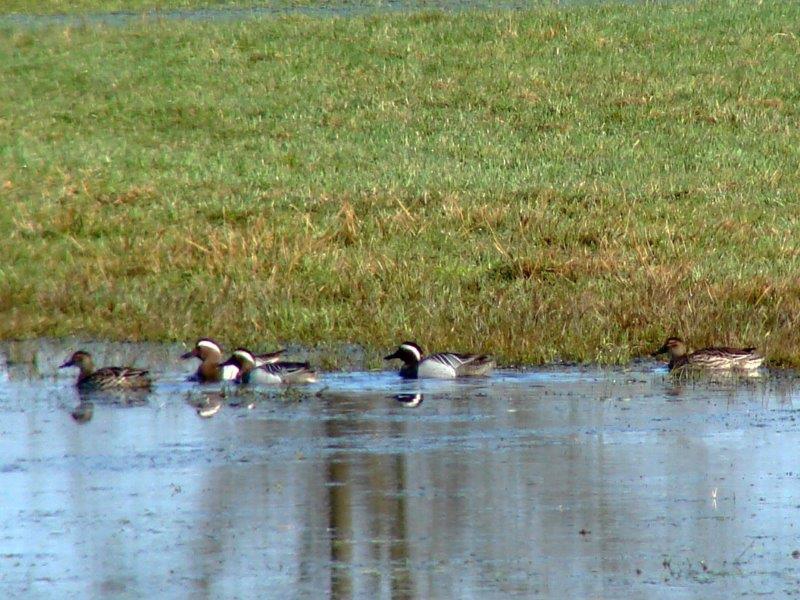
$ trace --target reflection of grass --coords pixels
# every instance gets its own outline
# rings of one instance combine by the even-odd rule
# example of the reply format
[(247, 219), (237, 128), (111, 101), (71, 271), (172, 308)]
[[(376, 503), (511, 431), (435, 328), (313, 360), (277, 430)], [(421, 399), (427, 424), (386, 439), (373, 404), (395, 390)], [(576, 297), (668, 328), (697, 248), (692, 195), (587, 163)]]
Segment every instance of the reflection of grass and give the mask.
[(800, 4), (702, 3), (586, 7), (501, 14), (433, 14), (321, 20), (298, 17), (216, 24), (177, 22), (10, 31), (0, 38), (0, 123), (0, 240), (0, 337), (81, 334), (112, 338), (191, 339), (203, 334), (261, 347), (280, 339), (310, 344), (348, 340), (386, 349), (409, 337), (432, 349), (490, 350), (504, 361), (588, 360), (622, 361), (658, 346), (667, 334), (685, 334), (696, 347), (709, 343), (759, 344), (772, 359), (800, 364), (800, 262), (798, 90), (799, 42), (788, 28), (800, 18)]
[(669, 375), (672, 381), (678, 383), (699, 383), (706, 384), (710, 383), (719, 384), (734, 384), (738, 387), (748, 382), (752, 382), (761, 378), (764, 374), (764, 370), (746, 371), (734, 369), (728, 370), (721, 370), (709, 369), (697, 366), (685, 366), (669, 372)]

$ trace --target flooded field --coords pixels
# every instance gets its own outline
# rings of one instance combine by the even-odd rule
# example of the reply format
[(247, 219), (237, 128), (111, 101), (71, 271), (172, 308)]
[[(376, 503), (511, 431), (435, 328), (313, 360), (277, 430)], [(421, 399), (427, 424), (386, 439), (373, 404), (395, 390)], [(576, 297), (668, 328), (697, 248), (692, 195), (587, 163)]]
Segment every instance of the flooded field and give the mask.
[(800, 477), (797, 379), (786, 374), (771, 374), (756, 380), (679, 383), (669, 381), (661, 364), (647, 361), (628, 369), (551, 368), (500, 372), (488, 379), (469, 383), (403, 382), (391, 371), (324, 374), (321, 383), (301, 389), (250, 392), (185, 382), (195, 364), (179, 362), (180, 346), (92, 345), (98, 363), (151, 366), (158, 376), (154, 390), (145, 396), (79, 396), (73, 386), (75, 373), (56, 369), (75, 347), (68, 342), (40, 341), (0, 345), (0, 489), (2, 546), (0, 584), (4, 597), (145, 597), (570, 598), (726, 598), (754, 594), (775, 598), (799, 593), (800, 584)]

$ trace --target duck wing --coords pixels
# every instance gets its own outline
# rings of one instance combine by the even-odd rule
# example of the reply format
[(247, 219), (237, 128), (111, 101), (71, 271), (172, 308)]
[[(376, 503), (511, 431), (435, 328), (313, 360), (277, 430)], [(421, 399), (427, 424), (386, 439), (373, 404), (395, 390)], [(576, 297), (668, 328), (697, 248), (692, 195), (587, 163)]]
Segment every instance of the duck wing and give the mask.
[(470, 355), (467, 355), (449, 352), (444, 352), (442, 353), (438, 353), (426, 356), (424, 360), (436, 363), (455, 369), (469, 362), (474, 358)]
[(703, 353), (707, 353), (713, 355), (723, 356), (740, 357), (748, 356), (757, 352), (755, 347), (740, 348), (728, 347), (710, 347), (698, 351), (694, 354)]
[(96, 371), (86, 378), (82, 383), (83, 387), (94, 389), (125, 388), (144, 388), (149, 387), (151, 383), (148, 370), (129, 367), (104, 367)]
[(256, 375), (254, 380), (266, 383), (283, 383), (287, 384), (298, 383), (314, 383), (317, 379), (316, 373), (310, 368), (309, 363), (305, 362), (278, 362), (274, 363), (268, 363), (260, 366), (257, 370), (261, 372), (261, 376)]
[(764, 359), (756, 350), (754, 347), (743, 348), (723, 347), (709, 347), (697, 351), (689, 355), (686, 362), (690, 365), (713, 369), (728, 369), (733, 368), (747, 370), (755, 370), (763, 363)]
[(310, 370), (310, 365), (306, 362), (285, 362), (281, 361), (279, 362), (267, 363), (260, 366), (258, 368), (272, 374), (278, 375), (297, 371), (306, 370), (306, 371)]
[(283, 348), (278, 350), (271, 352), (259, 354), (254, 355), (256, 366), (261, 366), (265, 364), (269, 364), (279, 362), (281, 357), (287, 350)]
[(144, 377), (148, 375), (149, 371), (130, 367), (105, 367), (95, 371), (92, 376), (99, 378), (112, 379), (119, 380), (129, 378)]
[(494, 361), (489, 355), (464, 354), (449, 352), (439, 353), (426, 357), (425, 361), (433, 361), (450, 368), (454, 370), (457, 376), (480, 376), (488, 374), (494, 367)]

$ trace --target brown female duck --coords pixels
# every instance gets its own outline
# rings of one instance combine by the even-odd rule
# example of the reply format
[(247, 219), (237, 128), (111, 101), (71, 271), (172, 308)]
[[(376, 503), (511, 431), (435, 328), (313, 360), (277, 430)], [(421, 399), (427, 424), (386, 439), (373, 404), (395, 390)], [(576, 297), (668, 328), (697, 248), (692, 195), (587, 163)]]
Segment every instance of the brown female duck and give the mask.
[(764, 357), (759, 354), (754, 347), (743, 348), (721, 347), (707, 347), (688, 354), (684, 341), (676, 337), (669, 337), (662, 347), (652, 353), (652, 356), (668, 353), (670, 358), (668, 365), (670, 371), (693, 369), (716, 370), (732, 370), (748, 372), (754, 371), (762, 365)]
[(148, 389), (152, 383), (147, 370), (128, 367), (106, 367), (95, 370), (91, 356), (87, 351), (79, 350), (72, 355), (69, 360), (62, 364), (59, 368), (65, 368), (75, 366), (80, 369), (76, 385), (82, 391), (121, 389), (129, 390)]

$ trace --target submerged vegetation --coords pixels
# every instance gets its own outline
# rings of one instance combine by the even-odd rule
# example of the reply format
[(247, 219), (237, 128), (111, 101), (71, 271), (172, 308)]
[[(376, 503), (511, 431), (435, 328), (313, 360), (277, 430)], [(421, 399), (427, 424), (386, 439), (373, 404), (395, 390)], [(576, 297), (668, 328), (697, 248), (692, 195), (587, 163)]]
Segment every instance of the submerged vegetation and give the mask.
[(0, 334), (2, 338), (79, 334), (115, 339), (193, 340), (203, 334), (259, 347), (281, 340), (310, 344), (350, 341), (388, 350), (404, 339), (416, 339), (425, 349), (492, 352), (503, 363), (567, 360), (621, 362), (653, 350), (669, 335), (684, 335), (691, 345), (758, 345), (773, 363), (800, 365), (800, 212), (796, 209), (800, 179), (800, 3), (705, 2), (540, 8), (519, 12), (416, 13), (340, 19), (291, 17), (233, 22), (144, 21), (122, 26), (5, 27), (0, 36), (0, 194), (5, 208), (0, 215)]

